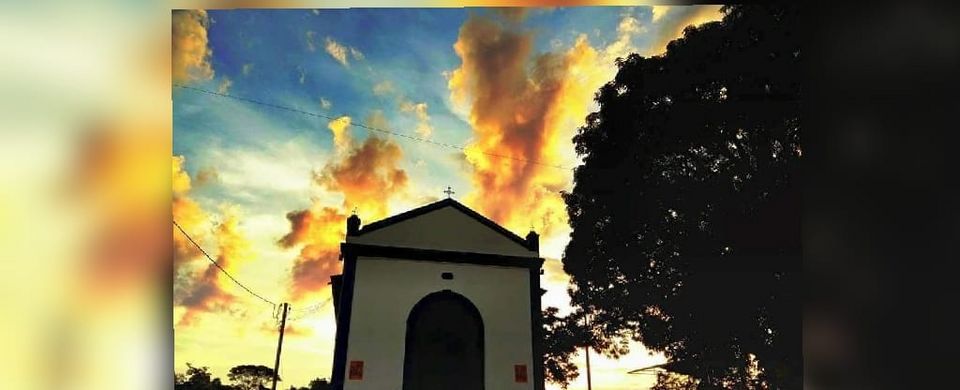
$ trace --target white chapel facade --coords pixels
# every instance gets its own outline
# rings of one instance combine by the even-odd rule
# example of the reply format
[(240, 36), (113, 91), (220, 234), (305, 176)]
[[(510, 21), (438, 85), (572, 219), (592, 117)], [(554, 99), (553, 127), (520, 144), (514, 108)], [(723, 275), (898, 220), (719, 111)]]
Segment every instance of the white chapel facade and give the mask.
[(334, 388), (346, 390), (542, 390), (544, 386), (542, 360), (540, 309), (541, 290), (539, 280), (543, 259), (539, 257), (538, 236), (533, 232), (522, 238), (456, 201), (448, 198), (363, 226), (356, 214), (348, 219), (346, 240), (341, 245), (343, 273), (332, 278), (337, 327), (332, 380)]

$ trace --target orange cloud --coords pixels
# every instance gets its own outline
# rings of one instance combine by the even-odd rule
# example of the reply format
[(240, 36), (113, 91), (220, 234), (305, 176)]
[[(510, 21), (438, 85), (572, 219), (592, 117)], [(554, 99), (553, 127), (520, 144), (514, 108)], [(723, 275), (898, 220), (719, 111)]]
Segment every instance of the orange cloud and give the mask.
[[(536, 54), (532, 52), (533, 32), (522, 29), (523, 12), (514, 9), (493, 13), (508, 20), (494, 20), (473, 14), (462, 26), (454, 48), (461, 61), (460, 67), (446, 74), (451, 98), (458, 110), (466, 113), (474, 134), (473, 141), (466, 147), (465, 156), (472, 169), (473, 192), (467, 195), (465, 201), (500, 223), (515, 231), (523, 231), (532, 226), (546, 236), (567, 225), (566, 209), (559, 192), (569, 188), (572, 172), (554, 166), (573, 166), (576, 160), (570, 140), (588, 113), (595, 110), (594, 93), (617, 74), (615, 59), (640, 51), (633, 43), (633, 39), (649, 29), (628, 12), (622, 15), (617, 26), (617, 38), (604, 47), (593, 47), (584, 33), (578, 36), (573, 46), (563, 51)], [(657, 9), (656, 22), (660, 27), (658, 37), (665, 40), (653, 46), (665, 47), (667, 42), (680, 36), (685, 26), (721, 19), (720, 6)], [(526, 163), (518, 160), (535, 161), (540, 164)]]
[(211, 79), (214, 74), (210, 61), (212, 52), (208, 45), (207, 28), (209, 24), (209, 20), (205, 10), (174, 10), (172, 14), (172, 73), (173, 81), (184, 83)]
[[(251, 260), (249, 240), (239, 230), (240, 219), (237, 210), (226, 205), (222, 210), (223, 221), (217, 225), (211, 236), (207, 231), (211, 215), (200, 207), (198, 203), (188, 196), (192, 186), (191, 178), (184, 168), (185, 158), (181, 156), (172, 156), (172, 187), (173, 191), (172, 208), (173, 219), (197, 242), (202, 245), (211, 238), (217, 243), (216, 262), (228, 272), (234, 273), (239, 264)], [(227, 292), (233, 287), (232, 283), (216, 266), (205, 261), (207, 265), (202, 272), (195, 272), (184, 265), (203, 256), (199, 249), (175, 227), (173, 226), (174, 268), (177, 272), (174, 285), (178, 299), (177, 305), (185, 309), (179, 321), (179, 325), (189, 325), (195, 321), (198, 315), (204, 312), (226, 310), (234, 300), (234, 296)], [(204, 177), (215, 174), (204, 171), (197, 177)], [(215, 254), (209, 248), (205, 248), (210, 255)], [(211, 180), (208, 178), (197, 182)]]
[(510, 22), (517, 23), (523, 21), (526, 17), (528, 12), (528, 8), (518, 7), (504, 7), (500, 8), (494, 8), (494, 11), (498, 14), (504, 19)]
[[(335, 147), (347, 149), (314, 173), (314, 180), (322, 188), (328, 191), (341, 193), (344, 198), (341, 209), (349, 210), (355, 207), (364, 218), (378, 219), (387, 216), (390, 197), (405, 195), (408, 182), (407, 172), (398, 167), (403, 151), (393, 142), (370, 135), (361, 145), (354, 145), (351, 138), (345, 136), (343, 144), (337, 142)], [(290, 232), (277, 242), (283, 248), (302, 246), (292, 269), (291, 296), (296, 300), (304, 300), (309, 294), (318, 293), (325, 289), (331, 276), (340, 272), (339, 245), (344, 238), (347, 215), (336, 208), (315, 203), (311, 208), (289, 212), (287, 216), (291, 226)], [(332, 128), (336, 139), (337, 131)]]
[(327, 190), (342, 193), (344, 197), (343, 206), (347, 211), (355, 207), (367, 218), (381, 218), (387, 215), (389, 197), (405, 193), (408, 182), (408, 177), (405, 171), (397, 166), (404, 155), (399, 146), (394, 142), (371, 135), (360, 145), (349, 152), (342, 161), (333, 161), (321, 170), (314, 172), (314, 179), (318, 185)]
[(311, 209), (292, 211), (286, 215), (291, 225), (291, 231), (277, 242), (281, 247), (290, 248), (299, 245), (303, 245), (292, 269), (292, 278), (291, 293), (294, 299), (301, 300), (309, 293), (319, 292), (327, 286), (331, 276), (340, 272), (339, 255), (339, 245), (345, 234), (345, 223), (347, 216), (336, 209), (328, 207), (315, 207)]
[[(186, 159), (182, 156), (173, 156), (172, 163), (173, 180), (172, 185), (173, 190), (172, 207), (173, 219), (192, 237), (200, 243), (206, 238), (205, 226), (209, 218), (208, 214), (192, 199), (187, 195), (191, 188), (191, 180), (189, 174), (185, 172), (183, 166)], [(176, 267), (201, 255), (200, 251), (175, 227), (173, 227), (174, 265)]]
[[(179, 322), (182, 325), (188, 325), (194, 322), (198, 315), (204, 312), (226, 310), (236, 298), (228, 292), (232, 287), (232, 281), (216, 266), (210, 263), (202, 273), (193, 278), (184, 289), (184, 295), (178, 304), (186, 309)], [(230, 208), (224, 208), (223, 222), (218, 225), (214, 233), (217, 242), (218, 254), (215, 260), (225, 271), (235, 274), (239, 265), (251, 259), (250, 244), (246, 237), (240, 232), (239, 226), (240, 220), (236, 211)]]
[[(475, 139), (465, 150), (466, 158), (473, 168), (472, 179), (474, 190), (465, 200), (486, 215), (516, 231), (524, 231), (532, 225), (546, 235), (566, 224), (566, 209), (559, 192), (569, 186), (571, 171), (545, 165), (570, 165), (573, 157), (569, 139), (587, 114), (596, 89), (611, 78), (615, 70), (612, 63), (604, 65), (601, 54), (588, 43), (585, 36), (581, 36), (573, 47), (562, 53), (532, 54), (533, 33), (474, 15), (462, 26), (454, 48), (463, 64), (449, 74), (448, 85), (454, 103), (467, 108)], [(532, 160), (542, 164), (525, 163), (517, 160)]]

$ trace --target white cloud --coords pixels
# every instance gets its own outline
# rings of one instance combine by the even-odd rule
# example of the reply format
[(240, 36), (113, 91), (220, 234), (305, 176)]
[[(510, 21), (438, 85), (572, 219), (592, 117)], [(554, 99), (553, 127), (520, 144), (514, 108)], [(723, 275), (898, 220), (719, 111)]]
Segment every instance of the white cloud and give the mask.
[(651, 13), (652, 11), (652, 22), (657, 23), (671, 8), (670, 6), (660, 5), (652, 6)]
[(232, 80), (227, 77), (223, 77), (223, 78), (218, 86), (218, 93), (223, 94), (229, 93), (228, 92), (232, 85)]
[(617, 40), (608, 45), (603, 51), (603, 57), (605, 62), (610, 63), (618, 57), (624, 57), (639, 50), (633, 45), (633, 38), (638, 35), (647, 31), (646, 27), (641, 25), (640, 21), (630, 14), (624, 14), (621, 19), (618, 25), (617, 30), (618, 35)]
[(307, 31), (306, 34), (306, 39), (307, 47), (310, 52), (314, 52), (316, 49), (315, 43), (315, 39), (316, 33), (313, 31)]
[(662, 13), (660, 17), (655, 16), (658, 26), (653, 41), (647, 49), (645, 55), (650, 56), (662, 54), (665, 50), (668, 43), (682, 36), (685, 28), (690, 25), (700, 25), (705, 23), (722, 19), (723, 15), (721, 11), (722, 6), (718, 5), (698, 5), (696, 6), (674, 6), (669, 9), (669, 13)]
[(373, 91), (376, 96), (386, 96), (394, 91), (394, 87), (391, 81), (387, 80), (381, 82), (374, 85)]
[[(236, 192), (247, 191), (252, 194), (271, 194), (285, 193), (300, 194), (308, 199), (311, 186), (311, 173), (316, 161), (322, 161), (323, 157), (317, 155), (317, 149), (292, 140), (281, 144), (269, 144), (261, 148), (210, 149), (210, 154), (204, 158), (215, 163), (221, 187), (226, 191)], [(270, 201), (264, 198), (265, 203)]]
[(325, 49), (328, 54), (345, 67), (349, 67), (348, 54), (349, 48), (341, 44), (329, 37), (327, 37), (326, 40)]
[(353, 47), (350, 47), (350, 52), (355, 61), (361, 61), (365, 58), (362, 52), (361, 52), (357, 49)]
[(401, 100), (400, 107), (401, 111), (409, 113), (414, 113), (417, 118), (418, 123), (417, 126), (416, 131), (421, 137), (428, 138), (432, 134), (433, 130), (432, 126), (430, 124), (430, 118), (427, 111), (428, 105), (424, 102), (418, 103), (414, 103), (410, 101)]
[[(327, 53), (343, 66), (349, 68), (350, 66), (350, 58), (357, 62), (365, 60), (364, 54), (357, 48), (345, 45), (328, 36), (325, 39), (325, 43), (324, 48)], [(315, 46), (314, 42), (315, 38), (315, 33), (312, 31), (307, 31), (307, 38), (308, 50), (313, 51), (315, 50)]]

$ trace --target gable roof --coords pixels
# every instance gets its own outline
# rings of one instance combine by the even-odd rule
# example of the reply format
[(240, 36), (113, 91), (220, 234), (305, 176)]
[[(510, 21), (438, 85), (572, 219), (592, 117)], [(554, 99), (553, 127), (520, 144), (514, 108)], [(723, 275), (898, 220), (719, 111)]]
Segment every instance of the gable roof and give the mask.
[(355, 235), (360, 236), (404, 221), (419, 216), (447, 207), (451, 207), (474, 219), (503, 236), (526, 248), (531, 247), (526, 239), (519, 236), (477, 212), (451, 198), (447, 198), (380, 220), (364, 225)]

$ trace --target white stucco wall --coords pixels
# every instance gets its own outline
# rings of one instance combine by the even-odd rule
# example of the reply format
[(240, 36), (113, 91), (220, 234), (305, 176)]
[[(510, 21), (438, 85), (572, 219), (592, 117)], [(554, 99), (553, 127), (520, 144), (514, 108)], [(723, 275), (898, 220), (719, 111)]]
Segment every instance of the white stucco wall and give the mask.
[[(344, 377), (346, 390), (402, 390), (403, 360), (407, 318), (416, 302), (431, 293), (447, 289), (462, 295), (474, 304), (482, 316), (484, 327), (485, 388), (489, 390), (517, 390), (534, 388), (534, 377), (532, 357), (529, 269), (456, 263), (360, 257), (357, 262), (349, 337)], [(348, 380), (349, 361), (364, 360), (364, 373), (362, 382)], [(528, 383), (514, 383), (514, 364), (526, 364), (528, 371)], [(453, 272), (453, 280), (441, 279), (441, 272)]]

